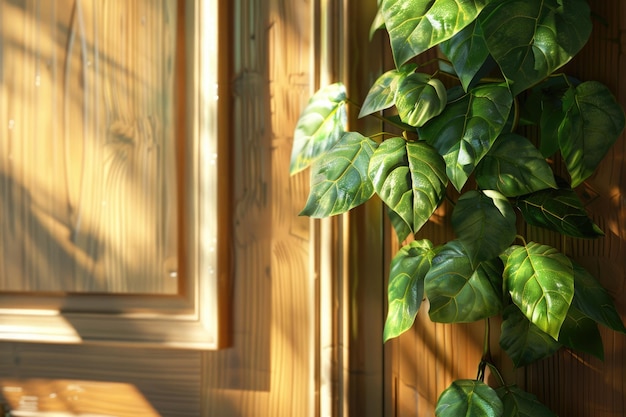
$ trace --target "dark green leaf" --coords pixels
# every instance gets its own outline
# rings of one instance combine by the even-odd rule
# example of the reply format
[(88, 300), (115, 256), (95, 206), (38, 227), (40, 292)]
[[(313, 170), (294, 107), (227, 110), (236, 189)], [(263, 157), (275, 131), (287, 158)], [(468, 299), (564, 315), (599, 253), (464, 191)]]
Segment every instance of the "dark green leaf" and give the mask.
[(503, 0), (492, 3), (481, 15), (479, 19), (483, 26), (489, 51), (500, 67), (511, 87), (512, 92), (516, 95), (542, 80), (569, 61), (586, 43), (592, 28), (588, 3), (584, 0), (545, 0), (539, 1), (517, 0)]
[(403, 242), (412, 232), (411, 227), (405, 222), (403, 218), (399, 215), (392, 209), (385, 205), (387, 214), (390, 220), (390, 222), (395, 232), (399, 242)]
[(471, 90), (468, 94), (453, 102), (449, 102), (445, 110), (437, 117), (418, 130), (420, 137), (435, 147), (445, 160), (447, 174), (456, 189), (460, 191), (477, 164), (489, 150), (507, 122), (512, 103), (512, 97), (507, 87), (502, 84), (485, 84)]
[(525, 246), (515, 248), (509, 255), (505, 267), (503, 276), (505, 285), (509, 292), (513, 301), (530, 321), (557, 341), (560, 329), (569, 309), (574, 293), (574, 275), (572, 263), (566, 256), (549, 246), (530, 242)]
[(556, 352), (561, 346), (561, 344), (528, 320), (520, 310), (514, 305), (508, 305), (503, 312), (503, 321), (501, 327), (500, 345), (511, 359), (516, 367), (525, 366), (541, 359), (547, 358)]
[(426, 240), (412, 242), (400, 249), (391, 262), (388, 291), (389, 309), (384, 329), (383, 338), (385, 342), (390, 339), (398, 336), (407, 330), (412, 326), (422, 301), (424, 293), (424, 278), (430, 267), (430, 263), (433, 256), (433, 247), (431, 242)]
[(534, 145), (526, 138), (515, 134), (509, 133), (500, 136), (487, 154), (476, 167), (476, 180), (480, 188), (497, 190), (507, 197), (513, 197), (531, 193), (540, 190), (548, 188), (556, 188), (553, 172), (549, 165)]
[(372, 23), (370, 27), (370, 31), (369, 34), (370, 40), (372, 40), (376, 31), (385, 27), (385, 24), (381, 9), (379, 7)]
[(314, 163), (311, 175), (311, 187), (309, 197), (305, 207), (300, 214), (312, 217), (327, 217), (346, 212), (370, 199), (374, 193), (374, 188), (368, 176), (368, 170), (370, 159), (378, 144), (374, 141), (355, 132), (346, 132), (341, 138), (336, 145)]
[(557, 417), (554, 413), (543, 404), (538, 401), (537, 397), (521, 389), (517, 385), (500, 386), (496, 391), (504, 406), (504, 411), (501, 417)]
[(607, 292), (593, 276), (581, 266), (574, 263), (574, 277), (575, 293), (572, 305), (597, 322), (615, 331), (626, 333), (626, 329), (619, 314), (616, 309), (613, 300)]
[(347, 115), (345, 107), (346, 93), (345, 86), (339, 82), (323, 88), (313, 95), (300, 116), (295, 129), (290, 166), (290, 173), (294, 174), (306, 168), (317, 158), (335, 145), (346, 130), (347, 120)]
[(398, 69), (388, 71), (381, 75), (375, 82), (370, 89), (365, 99), (359, 114), (359, 118), (388, 108), (394, 105), (396, 101), (396, 95), (398, 87), (404, 78), (415, 71), (418, 65), (412, 64), (408, 64)]
[(451, 61), (465, 91), (467, 91), (470, 85), (475, 79), (488, 60), (489, 56), (489, 51), (485, 42), (482, 27), (479, 21), (475, 21), (457, 34), (440, 45), (441, 50)]
[(402, 65), (410, 59), (453, 36), (474, 21), (483, 8), (491, 0), (383, 0), (381, 10), (390, 39), (396, 65)]
[(396, 105), (400, 117), (403, 122), (416, 127), (420, 127), (428, 121), (442, 112), (446, 105), (447, 99), (447, 94), (443, 83), (439, 80), (423, 73), (412, 73), (402, 79), (398, 87), (396, 99)]
[(511, 205), (507, 199), (496, 191), (487, 190), (483, 192), (473, 191), (466, 192), (459, 198), (452, 214), (451, 220), (453, 228), (458, 238), (462, 242), (472, 264), (477, 266), (480, 262), (495, 258), (501, 253), (514, 241), (516, 234), (516, 215)]
[(471, 322), (489, 317), (499, 313), (502, 305), (501, 278), (501, 270), (499, 260), (484, 263), (474, 269), (469, 258), (462, 245), (459, 241), (450, 241), (436, 255), (432, 261), (432, 265), (425, 278), (425, 291), (430, 304), (429, 315), (432, 321), (448, 323)]
[(407, 142), (401, 138), (391, 138), (382, 143), (374, 153), (369, 166), (369, 175), (374, 186), (375, 191), (388, 206), (400, 216), (414, 233), (426, 223), (445, 195), (447, 180), (443, 161), (438, 153), (434, 149), (424, 142)]
[(575, 350), (591, 354), (601, 360), (604, 360), (604, 350), (601, 336), (596, 323), (590, 318), (574, 307), (571, 307), (564, 322), (559, 337), (559, 342), (568, 347)]
[(502, 416), (503, 410), (503, 406), (502, 402), (494, 390), (483, 382), (474, 380), (456, 380), (441, 394), (436, 404), (435, 415), (438, 417), (457, 417), (461, 416), (472, 417), (498, 417)]
[(611, 147), (623, 131), (625, 122), (623, 110), (608, 88), (602, 84), (591, 80), (578, 85), (569, 100), (564, 99), (564, 109), (566, 113), (559, 130), (559, 145), (571, 177), (573, 187), (579, 185), (593, 173)]
[(576, 192), (567, 188), (541, 190), (519, 198), (516, 203), (527, 223), (533, 225), (550, 229), (569, 236), (583, 238), (594, 238), (605, 235), (602, 231), (588, 216)]

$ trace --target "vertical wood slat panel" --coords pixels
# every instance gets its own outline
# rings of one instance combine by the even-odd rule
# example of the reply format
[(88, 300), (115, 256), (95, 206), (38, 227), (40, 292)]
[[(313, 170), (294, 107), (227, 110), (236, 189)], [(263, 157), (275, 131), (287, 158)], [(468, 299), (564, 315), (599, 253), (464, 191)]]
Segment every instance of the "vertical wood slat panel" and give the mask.
[[(574, 417), (614, 417), (626, 415), (626, 336), (601, 328), (605, 352), (604, 362), (585, 354), (563, 350), (554, 357), (529, 367), (526, 373), (528, 389), (534, 392), (558, 414)], [(625, 161), (626, 149), (626, 136), (622, 134), (600, 165), (597, 171), (580, 189), (580, 194), (592, 219), (604, 230), (606, 236), (595, 240), (573, 239), (560, 239), (554, 243), (596, 277), (609, 291), (623, 320), (626, 320), (626, 207), (625, 203), (626, 169)], [(626, 108), (626, 85), (622, 75), (626, 67), (626, 38), (623, 33), (626, 26), (626, 5), (621, 0), (608, 0), (600, 2), (590, 2), (591, 10), (599, 17), (594, 19), (594, 29), (590, 41), (572, 63), (567, 66), (566, 71), (581, 80), (597, 80), (608, 86), (615, 94), (622, 106)]]
[(234, 78), (231, 86), (233, 90), (232, 129), (233, 158), (232, 163), (234, 221), (232, 237), (234, 266), (233, 291), (233, 346), (227, 350), (204, 353), (203, 407), (205, 416), (307, 416), (313, 413), (314, 382), (312, 365), (313, 313), (313, 287), (309, 264), (309, 219), (296, 216), (306, 200), (309, 178), (304, 174), (288, 177), (293, 128), (301, 110), (310, 94), (311, 3), (304, 0), (238, 0), (233, 4), (235, 28), (233, 36), (237, 48), (233, 53)]
[[(387, 359), (391, 366), (391, 373), (387, 379), (390, 407), (394, 416), (433, 416), (436, 398), (453, 378), (474, 378), (481, 353), (483, 325), (449, 326), (431, 323), (427, 316), (427, 306), (422, 306), (413, 330), (388, 344)], [(605, 347), (605, 362), (600, 361), (587, 355), (562, 351), (554, 357), (521, 370), (514, 371), (509, 360), (504, 358), (498, 348), (499, 324), (495, 319), (492, 324), (493, 334), (491, 343), (495, 360), (503, 366), (507, 382), (516, 383), (534, 393), (558, 414), (573, 417), (615, 417), (626, 415), (626, 383), (624, 377), (626, 362), (626, 336), (601, 329)], [(529, 229), (529, 239), (559, 247), (584, 266), (605, 285), (614, 299), (622, 318), (626, 320), (626, 272), (624, 268), (626, 256), (626, 200), (624, 196), (626, 140), (623, 134), (581, 193), (592, 218), (608, 235), (598, 240), (585, 240), (565, 239), (538, 229)], [(621, 0), (589, 3), (600, 19), (594, 21), (594, 31), (592, 38), (579, 57), (566, 68), (566, 72), (582, 80), (599, 80), (615, 92), (622, 106), (626, 106), (626, 85), (621, 75), (626, 65), (624, 28), (626, 24), (626, 6)], [(422, 236), (435, 241), (445, 241), (452, 238), (446, 230), (427, 226)], [(607, 27), (601, 22), (606, 19)]]

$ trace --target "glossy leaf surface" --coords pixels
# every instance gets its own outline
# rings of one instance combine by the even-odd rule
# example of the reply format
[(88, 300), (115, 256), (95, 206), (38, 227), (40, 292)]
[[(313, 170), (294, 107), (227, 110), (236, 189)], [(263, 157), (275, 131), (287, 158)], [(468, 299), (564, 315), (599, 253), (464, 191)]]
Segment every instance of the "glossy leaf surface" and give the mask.
[(476, 19), (479, 13), (490, 0), (382, 0), (381, 11), (390, 38), (393, 55), (397, 66), (402, 65), (410, 59), (453, 36)]
[(485, 84), (474, 89), (469, 93), (448, 104), (445, 110), (437, 117), (418, 130), (420, 137), (432, 145), (445, 159), (447, 175), (457, 190), (461, 189), (478, 163), (487, 153), (506, 124), (512, 106), (512, 98), (507, 86), (500, 84)]
[(528, 320), (522, 312), (514, 305), (509, 305), (504, 311), (500, 339), (500, 345), (511, 359), (516, 367), (525, 366), (539, 360), (550, 356), (556, 352), (561, 346), (561, 344)]
[(565, 96), (563, 105), (565, 114), (559, 129), (559, 145), (571, 177), (572, 186), (575, 187), (580, 184), (592, 174), (620, 135), (624, 128), (624, 114), (622, 109), (606, 86), (598, 82), (590, 81), (578, 85), (570, 96)]
[(429, 269), (433, 255), (433, 247), (431, 242), (426, 240), (412, 242), (400, 249), (391, 262), (388, 290), (388, 298), (389, 304), (387, 317), (384, 328), (383, 337), (384, 341), (398, 336), (410, 328), (413, 324), (424, 295), (424, 279)]
[(467, 91), (470, 85), (475, 79), (489, 58), (489, 51), (486, 44), (481, 23), (478, 20), (473, 22), (451, 38), (440, 44), (441, 50), (448, 58), (452, 63), (456, 73), (465, 91)]
[(576, 192), (567, 188), (541, 190), (519, 198), (516, 203), (525, 220), (529, 224), (546, 228), (569, 236), (583, 238), (594, 238), (605, 235), (602, 231), (588, 216)]
[(496, 392), (503, 402), (504, 410), (502, 417), (557, 417), (554, 413), (539, 401), (536, 396), (523, 390), (514, 384), (497, 388)]
[(435, 413), (436, 417), (457, 417), (461, 416), (472, 417), (498, 417), (502, 415), (503, 411), (503, 405), (495, 390), (494, 390), (483, 382), (474, 380), (456, 380), (441, 394), (436, 404)]
[(346, 94), (345, 86), (341, 83), (337, 83), (326, 86), (313, 95), (299, 117), (294, 133), (294, 141), (291, 154), (290, 173), (294, 174), (306, 168), (319, 156), (334, 146), (346, 130), (347, 120), (347, 115), (345, 106)]
[(482, 264), (474, 268), (460, 241), (452, 241), (445, 244), (432, 261), (432, 265), (425, 278), (425, 291), (430, 304), (429, 315), (432, 321), (450, 323), (471, 322), (489, 317), (499, 313), (502, 306), (501, 277), (502, 269), (499, 260)]
[(371, 157), (378, 144), (374, 141), (355, 132), (346, 132), (332, 149), (314, 163), (311, 175), (311, 190), (306, 205), (300, 214), (318, 218), (331, 216), (346, 212), (370, 199), (374, 193), (374, 188), (368, 176), (368, 169)]
[(447, 95), (445, 87), (441, 81), (427, 74), (421, 73), (413, 73), (403, 78), (398, 87), (396, 102), (396, 106), (401, 120), (408, 125), (416, 127), (420, 127), (428, 121), (441, 113), (445, 107), (447, 102)]
[(503, 275), (504, 281), (513, 301), (529, 320), (539, 328), (557, 340), (560, 329), (569, 309), (574, 293), (574, 275), (572, 263), (566, 256), (549, 246), (531, 242), (525, 246), (517, 247), (508, 255)]
[(396, 101), (396, 94), (399, 86), (403, 79), (415, 71), (418, 65), (412, 64), (408, 64), (398, 69), (394, 69), (386, 72), (379, 77), (371, 87), (359, 113), (359, 118), (388, 108), (394, 105)]
[(456, 203), (452, 214), (451, 221), (455, 234), (462, 243), (473, 266), (481, 262), (495, 258), (501, 254), (513, 241), (516, 235), (516, 215), (509, 201), (497, 191), (487, 190), (483, 192), (470, 191), (463, 194)]
[(588, 3), (584, 0), (543, 0), (539, 1), (517, 0), (504, 0), (491, 3), (479, 19), (483, 27), (489, 51), (500, 67), (511, 88), (512, 92), (516, 95), (537, 83), (568, 62), (586, 43), (592, 28)]
[(496, 190), (508, 197), (514, 197), (523, 195), (548, 188), (557, 188), (551, 168), (537, 148), (525, 137), (511, 133), (500, 135), (487, 154), (476, 168), (476, 181), (481, 188)]
[(427, 221), (438, 206), (444, 196), (447, 183), (445, 172), (444, 163), (440, 156), (434, 149), (424, 142), (408, 142), (401, 138), (392, 138), (383, 142), (373, 154), (369, 168), (369, 175), (374, 186), (375, 191), (388, 206), (399, 215), (414, 233)]

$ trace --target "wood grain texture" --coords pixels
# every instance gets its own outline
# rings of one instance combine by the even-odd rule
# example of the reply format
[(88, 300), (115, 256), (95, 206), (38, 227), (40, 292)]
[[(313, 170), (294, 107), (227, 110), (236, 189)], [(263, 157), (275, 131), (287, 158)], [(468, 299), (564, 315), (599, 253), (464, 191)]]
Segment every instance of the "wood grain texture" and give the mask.
[[(575, 417), (614, 417), (626, 415), (626, 336), (601, 328), (605, 351), (605, 358), (603, 362), (587, 355), (564, 350), (554, 357), (531, 366), (526, 371), (527, 388), (534, 392), (559, 415)], [(579, 188), (579, 193), (591, 217), (604, 231), (606, 236), (595, 240), (573, 239), (554, 239), (553, 245), (559, 247), (596, 277), (610, 293), (623, 320), (626, 320), (626, 173), (625, 166), (626, 136), (622, 134), (600, 165), (596, 173)], [(618, 0), (608, 0), (600, 2), (589, 2), (594, 14), (594, 30), (588, 44), (566, 69), (568, 73), (583, 81), (596, 80), (606, 85), (616, 96), (622, 107), (626, 107), (626, 85), (623, 74), (626, 69), (626, 59), (624, 31), (626, 27), (626, 4)], [(550, 238), (550, 234), (536, 234), (535, 239)]]
[(0, 160), (0, 289), (4, 291), (145, 293), (173, 294), (178, 291), (177, 270), (176, 188), (175, 173), (174, 74), (172, 64), (175, 56), (177, 0), (90, 2), (72, 0), (18, 1), (0, 0)]
[(233, 297), (233, 348), (204, 354), (205, 379), (203, 393), (204, 416), (312, 416), (315, 387), (313, 376), (313, 326), (314, 322), (313, 287), (309, 262), (309, 220), (297, 215), (306, 200), (308, 177), (304, 175), (288, 177), (293, 128), (300, 111), (311, 93), (311, 3), (303, 0), (239, 0), (233, 3), (235, 28), (233, 60), (234, 64), (232, 124), (233, 223), (232, 242), (234, 264)]

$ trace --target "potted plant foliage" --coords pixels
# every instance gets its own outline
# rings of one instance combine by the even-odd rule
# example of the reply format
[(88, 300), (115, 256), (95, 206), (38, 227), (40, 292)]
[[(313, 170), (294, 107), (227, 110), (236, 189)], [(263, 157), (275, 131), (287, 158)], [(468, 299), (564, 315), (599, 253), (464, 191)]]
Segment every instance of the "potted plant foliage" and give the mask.
[[(348, 99), (343, 83), (323, 86), (310, 100), (296, 125), (290, 170), (292, 174), (311, 166), (311, 190), (302, 214), (313, 217), (328, 217), (346, 212), (377, 195), (386, 206), (389, 219), (402, 246), (391, 262), (388, 292), (389, 305), (383, 340), (396, 337), (411, 327), (424, 299), (428, 300), (430, 320), (443, 323), (472, 322), (502, 316), (500, 345), (518, 368), (549, 356), (563, 346), (602, 357), (604, 351), (597, 324), (625, 333), (626, 329), (608, 294), (591, 274), (555, 247), (525, 239), (520, 223), (546, 228), (566, 236), (585, 239), (601, 237), (603, 233), (586, 212), (576, 190), (592, 174), (624, 128), (624, 113), (608, 88), (599, 82), (578, 80), (558, 71), (585, 46), (593, 26), (587, 0), (381, 0), (371, 32), (384, 28), (388, 34), (396, 67), (376, 79), (360, 108), (360, 117), (371, 115), (382, 118), (399, 133), (368, 137), (346, 128)], [(551, 411), (530, 394), (504, 380), (490, 359), (488, 343), (475, 379), (457, 380), (438, 397), (436, 416), (553, 416)], [(456, 238), (441, 245), (413, 237), (446, 199), (454, 206), (449, 221)], [(441, 56), (435, 71), (425, 72), (418, 56), (437, 46)], [(496, 377), (496, 387), (484, 382), (487, 367)], [(539, 139), (526, 137), (527, 126), (535, 126)]]

